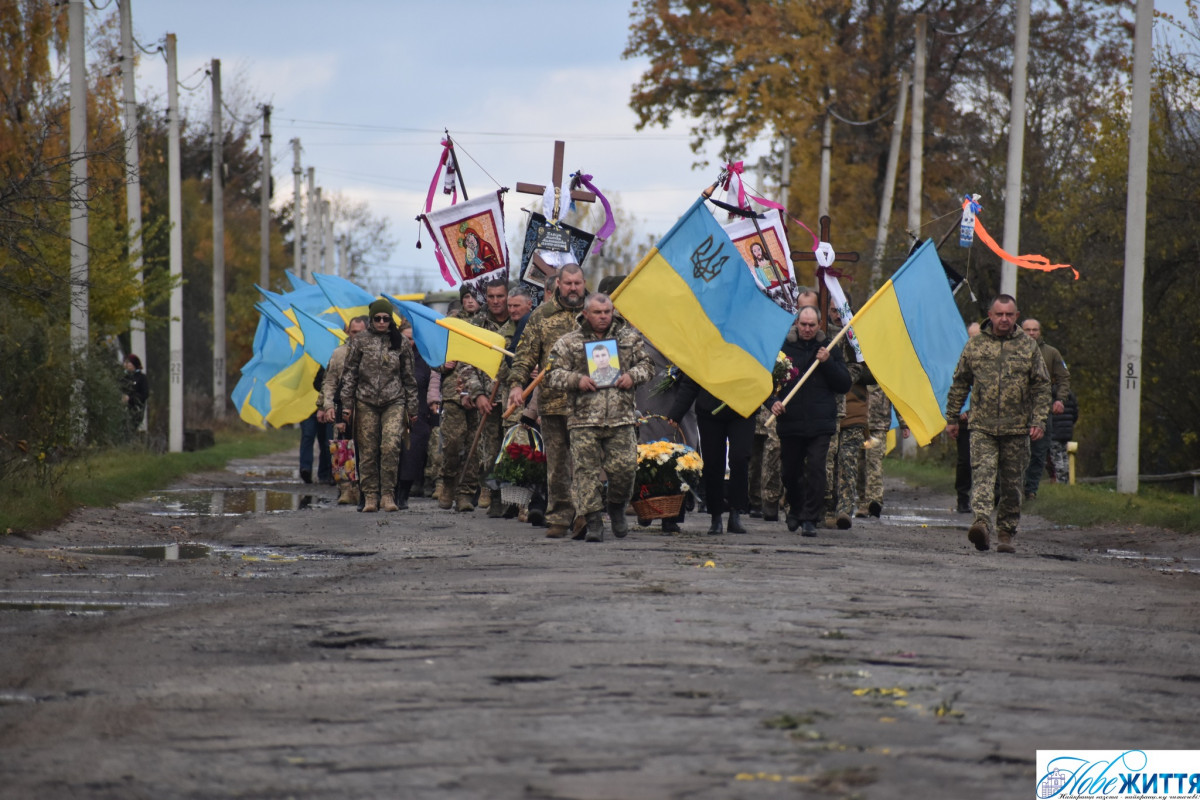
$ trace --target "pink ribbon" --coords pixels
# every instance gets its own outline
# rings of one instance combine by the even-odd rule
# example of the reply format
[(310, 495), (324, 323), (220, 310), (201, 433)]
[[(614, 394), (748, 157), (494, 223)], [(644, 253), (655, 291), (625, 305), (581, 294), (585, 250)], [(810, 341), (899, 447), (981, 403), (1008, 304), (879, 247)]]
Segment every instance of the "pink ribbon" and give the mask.
[(606, 215), (605, 221), (595, 236), (598, 243), (596, 249), (597, 253), (601, 251), (605, 242), (615, 230), (615, 221), (609, 201), (592, 182), (593, 176), (589, 174), (584, 174), (580, 172), (572, 176), (578, 179), (580, 184), (596, 195), (605, 211)]
[(749, 208), (746, 199), (747, 195), (742, 178), (744, 171), (744, 162), (740, 161), (728, 163), (724, 166), (726, 173), (725, 180), (722, 189), (728, 193), (734, 175), (737, 175), (737, 181), (738, 193), (737, 204), (739, 208)]
[(812, 250), (815, 252), (820, 243), (819, 237), (804, 223), (791, 215), (783, 205), (759, 196), (746, 192), (741, 176), (744, 172), (743, 161), (726, 164), (724, 168), (728, 174), (722, 188), (728, 193), (731, 179), (735, 173), (738, 177), (738, 207), (749, 208), (748, 198), (767, 208), (778, 210), (809, 233), (813, 240)]
[[(441, 141), (443, 150), (429, 188), (425, 206), (425, 215), (431, 211), (434, 196), (442, 171), (450, 156), (452, 145), (451, 139), (447, 138)], [(430, 232), (434, 239), (435, 256), (438, 262), (443, 279), (451, 286), (457, 285), (455, 281), (439, 245), (437, 237), (430, 227)], [(455, 188), (451, 201), (451, 206), (457, 203), (457, 189)]]

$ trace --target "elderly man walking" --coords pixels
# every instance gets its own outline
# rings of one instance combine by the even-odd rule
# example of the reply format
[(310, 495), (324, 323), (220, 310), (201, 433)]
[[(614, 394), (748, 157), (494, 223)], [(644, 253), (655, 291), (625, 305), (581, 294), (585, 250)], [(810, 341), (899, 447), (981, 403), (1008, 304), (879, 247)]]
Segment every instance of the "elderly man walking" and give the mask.
[[(601, 468), (607, 476), (607, 509), (614, 535), (621, 539), (628, 531), (624, 510), (632, 495), (637, 459), (635, 388), (653, 377), (653, 364), (644, 346), (641, 334), (622, 318), (614, 316), (612, 302), (606, 294), (595, 293), (585, 300), (580, 329), (560, 337), (550, 353), (555, 365), (545, 380), (548, 385), (568, 393), (571, 408), (566, 423), (570, 432), (570, 448), (574, 471), (572, 499), (576, 514), (587, 519), (586, 542), (602, 542), (604, 528)], [(612, 385), (600, 386), (589, 373), (585, 343), (615, 339), (619, 373)]]
[(971, 507), (975, 519), (968, 532), (968, 539), (979, 551), (989, 550), (992, 512), (996, 512), (995, 530), (999, 538), (998, 552), (1013, 553), (1022, 502), (1024, 474), (1029, 463), (1030, 442), (1044, 437), (1050, 405), (1050, 379), (1036, 341), (1015, 325), (1018, 312), (1015, 298), (1001, 293), (989, 305), (990, 328), (967, 340), (959, 360), (946, 403), (947, 432), (956, 439), (959, 432), (959, 415), (967, 396), (971, 394), (970, 436), (972, 480)]

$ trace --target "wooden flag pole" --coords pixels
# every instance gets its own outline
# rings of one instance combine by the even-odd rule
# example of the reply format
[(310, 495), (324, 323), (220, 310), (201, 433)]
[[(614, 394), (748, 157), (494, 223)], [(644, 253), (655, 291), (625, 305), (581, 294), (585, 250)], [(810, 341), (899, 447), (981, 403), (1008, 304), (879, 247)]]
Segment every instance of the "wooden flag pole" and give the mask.
[[(490, 412), (487, 414), (482, 414), (480, 422), (473, 437), (470, 448), (467, 452), (463, 465), (457, 480), (457, 484), (461, 484), (467, 470), (471, 463), (471, 459), (476, 458), (477, 454), (476, 452), (482, 431), (487, 422)], [(500, 384), (500, 380), (493, 380), (493, 387), (489, 396), (489, 402), (494, 404)]]
[[(821, 362), (814, 357), (813, 362), (788, 394), (781, 402), (785, 408), (794, 397), (802, 386), (815, 370)], [(822, 346), (831, 351), (832, 349), (840, 340), (850, 328), (850, 324), (846, 323), (828, 343)], [(771, 427), (775, 424), (777, 417), (773, 415), (765, 424), (767, 427)]]
[[(551, 361), (545, 369), (540, 372), (538, 376), (522, 393), (522, 405), (526, 402), (533, 392), (552, 368), (553, 364)], [(508, 417), (520, 406), (513, 404), (506, 409), (503, 415), (504, 419)]]

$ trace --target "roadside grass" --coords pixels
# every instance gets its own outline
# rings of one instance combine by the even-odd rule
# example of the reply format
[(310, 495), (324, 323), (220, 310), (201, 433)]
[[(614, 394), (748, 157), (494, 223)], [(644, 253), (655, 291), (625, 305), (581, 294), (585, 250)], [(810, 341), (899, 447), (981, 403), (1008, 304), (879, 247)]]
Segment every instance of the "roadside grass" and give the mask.
[(137, 498), (168, 485), (190, 473), (222, 469), (232, 459), (255, 457), (297, 447), (298, 431), (289, 429), (271, 429), (263, 431), (238, 424), (215, 431), (215, 447), (197, 452), (159, 454), (138, 446), (114, 448), (87, 454), (66, 464), (59, 477), (51, 482), (22, 479), (0, 488), (0, 531), (11, 533), (46, 529), (59, 522), (75, 509), (82, 506), (108, 507)]
[[(1024, 504), (1029, 511), (1059, 524), (1077, 526), (1092, 526), (1109, 524), (1157, 527), (1184, 533), (1200, 533), (1200, 497), (1141, 485), (1137, 496), (1117, 493), (1113, 484), (1055, 484), (1042, 480), (1037, 498)], [(884, 461), (886, 473), (914, 484), (949, 493), (954, 493), (954, 467), (927, 462), (889, 458)]]

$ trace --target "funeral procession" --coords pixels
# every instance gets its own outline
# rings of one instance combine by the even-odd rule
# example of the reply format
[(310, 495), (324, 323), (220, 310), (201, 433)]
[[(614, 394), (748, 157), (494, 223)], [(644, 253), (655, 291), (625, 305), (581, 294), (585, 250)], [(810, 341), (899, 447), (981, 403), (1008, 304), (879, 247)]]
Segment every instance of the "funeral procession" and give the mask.
[(16, 800), (392, 800), (683, 800), (1200, 797), (1200, 221), (1200, 0), (904, 0), (535, 0), (520, 7), (481, 0), (212, 1), (0, 0), (0, 527), (0, 797)]

